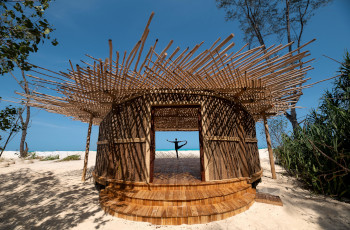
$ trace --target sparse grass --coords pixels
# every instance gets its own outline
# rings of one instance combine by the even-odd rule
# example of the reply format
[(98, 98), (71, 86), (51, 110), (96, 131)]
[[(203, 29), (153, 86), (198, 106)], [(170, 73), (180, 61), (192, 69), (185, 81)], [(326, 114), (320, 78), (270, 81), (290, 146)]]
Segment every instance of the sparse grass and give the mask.
[(57, 160), (59, 159), (59, 155), (54, 155), (52, 156), (48, 156), (44, 158), (40, 159), (40, 161), (44, 161)]
[(80, 155), (72, 155), (68, 156), (64, 158), (61, 160), (59, 161), (67, 161), (76, 160), (80, 160), (81, 159)]
[(0, 164), (1, 162), (4, 167), (8, 167), (12, 164), (14, 164), (17, 162), (13, 159), (0, 158)]
[(40, 160), (44, 158), (41, 156), (39, 156), (35, 153), (37, 152), (32, 152), (30, 153), (29, 153), (27, 157), (25, 159), (27, 160), (40, 159)]

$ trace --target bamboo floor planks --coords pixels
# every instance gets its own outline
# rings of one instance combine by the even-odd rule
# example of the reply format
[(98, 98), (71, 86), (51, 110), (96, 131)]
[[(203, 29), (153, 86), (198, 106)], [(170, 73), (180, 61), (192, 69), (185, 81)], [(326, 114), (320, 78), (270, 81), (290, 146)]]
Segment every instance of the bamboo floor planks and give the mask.
[(201, 224), (224, 219), (242, 212), (246, 210), (254, 203), (256, 190), (252, 189), (250, 184), (247, 184), (246, 180), (230, 180), (225, 182), (220, 181), (214, 182), (205, 182), (189, 184), (154, 184), (146, 189), (141, 186), (128, 187), (117, 184), (110, 184), (105, 189), (100, 191), (100, 203), (104, 211), (117, 217), (135, 221), (149, 222), (153, 224), (164, 225)]
[(179, 159), (173, 158), (156, 158), (154, 162), (154, 176), (153, 183), (158, 184), (169, 184), (169, 183), (173, 184), (196, 183), (201, 183), (200, 158), (180, 158)]

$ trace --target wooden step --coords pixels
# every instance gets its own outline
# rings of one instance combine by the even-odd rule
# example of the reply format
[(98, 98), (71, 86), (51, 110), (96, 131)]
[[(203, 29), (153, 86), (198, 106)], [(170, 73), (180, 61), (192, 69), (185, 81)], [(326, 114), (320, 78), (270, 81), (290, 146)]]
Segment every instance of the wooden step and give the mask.
[(257, 192), (256, 195), (255, 201), (258, 202), (270, 204), (274, 205), (283, 206), (283, 203), (280, 197), (278, 196), (265, 193)]
[(243, 181), (232, 181), (225, 183), (212, 183), (206, 182), (183, 184), (185, 183), (179, 184), (162, 184), (144, 183), (140, 182), (130, 183), (109, 183), (108, 186), (109, 186), (116, 189), (131, 190), (160, 190), (164, 191), (175, 190), (208, 190), (221, 188), (226, 187), (230, 187), (240, 185), (246, 185), (247, 181), (245, 180), (241, 180)]
[(102, 193), (111, 193), (113, 198), (113, 196), (121, 201), (125, 201), (125, 202), (148, 206), (185, 206), (207, 204), (213, 204), (222, 202), (226, 200), (230, 200), (242, 195), (250, 191), (252, 187), (247, 184), (245, 185), (240, 185), (209, 190), (172, 190), (168, 191), (156, 190), (129, 190), (115, 189), (111, 187), (107, 187)]
[(138, 221), (149, 222), (153, 224), (166, 225), (194, 224), (205, 223), (224, 219), (242, 212), (248, 209), (254, 203), (255, 194), (248, 192), (233, 199), (213, 204), (184, 206), (147, 206), (140, 204), (130, 203), (125, 201), (121, 201), (110, 193), (105, 193), (101, 192), (100, 199), (100, 203), (105, 212), (115, 216), (129, 220)]
[(205, 223), (218, 220), (224, 219), (244, 211), (248, 209), (253, 204), (255, 197), (255, 191), (247, 181), (246, 177), (226, 180), (204, 182), (173, 184), (163, 184), (139, 182), (125, 182), (118, 180), (110, 179), (106, 179), (106, 188), (100, 191), (100, 203), (103, 209), (108, 213), (115, 216), (129, 220), (149, 222), (155, 224), (169, 225)]
[(145, 183), (147, 182), (132, 182), (106, 178), (101, 176), (99, 178), (93, 171), (94, 180), (98, 183), (106, 186), (110, 186), (116, 189), (122, 189), (126, 190), (130, 189), (139, 190), (161, 190), (165, 191), (174, 190), (203, 190), (214, 189), (239, 185), (246, 185), (249, 178), (245, 177), (229, 179), (216, 181), (200, 182), (193, 182), (169, 184)]

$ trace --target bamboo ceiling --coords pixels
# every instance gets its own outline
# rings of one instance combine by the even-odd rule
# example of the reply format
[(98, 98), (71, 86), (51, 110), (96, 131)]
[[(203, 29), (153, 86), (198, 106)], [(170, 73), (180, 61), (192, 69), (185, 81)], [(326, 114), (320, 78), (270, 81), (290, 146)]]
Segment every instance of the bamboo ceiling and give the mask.
[(91, 62), (82, 61), (83, 66), (76, 65), (75, 68), (70, 61), (71, 68), (66, 72), (55, 72), (39, 67), (35, 70), (36, 76), (30, 75), (36, 88), (53, 90), (51, 95), (33, 91), (29, 95), (18, 93), (25, 98), (29, 99), (30, 106), (42, 108), (48, 111), (65, 115), (87, 123), (93, 117), (93, 123), (98, 125), (103, 118), (111, 109), (112, 103), (117, 104), (134, 97), (154, 92), (165, 92), (176, 93), (181, 92), (213, 95), (242, 103), (247, 110), (258, 120), (262, 114), (280, 114), (291, 108), (294, 102), (298, 101), (307, 80), (304, 75), (312, 68), (304, 58), (310, 55), (308, 51), (300, 51), (306, 44), (298, 49), (279, 55), (292, 44), (273, 46), (266, 49), (262, 46), (243, 51), (247, 44), (237, 51), (233, 51), (234, 43), (230, 41), (235, 35), (231, 34), (224, 40), (217, 39), (209, 48), (195, 55), (203, 44), (203, 42), (195, 46), (191, 49), (187, 48), (181, 52), (179, 46), (169, 53), (173, 41), (160, 51), (156, 51), (158, 39), (149, 49), (145, 47), (146, 40), (149, 33), (149, 26), (154, 14), (152, 12), (141, 38), (129, 53), (114, 53), (111, 40), (109, 40), (109, 57), (103, 61), (87, 55)]

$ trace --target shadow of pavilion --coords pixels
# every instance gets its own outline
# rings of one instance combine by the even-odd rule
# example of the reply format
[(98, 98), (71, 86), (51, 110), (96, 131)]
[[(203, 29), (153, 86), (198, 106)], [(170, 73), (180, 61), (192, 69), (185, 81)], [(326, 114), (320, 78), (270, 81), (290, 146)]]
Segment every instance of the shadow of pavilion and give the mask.
[(76, 226), (84, 220), (92, 216), (100, 210), (98, 199), (98, 193), (94, 188), (93, 183), (76, 183), (76, 177), (80, 178), (81, 174), (81, 170), (66, 172), (63, 176), (68, 178), (64, 182), (60, 181), (58, 177), (49, 171), (41, 173), (28, 169), (22, 169), (18, 171), (6, 174), (1, 174), (0, 183), (0, 229), (68, 229)]

